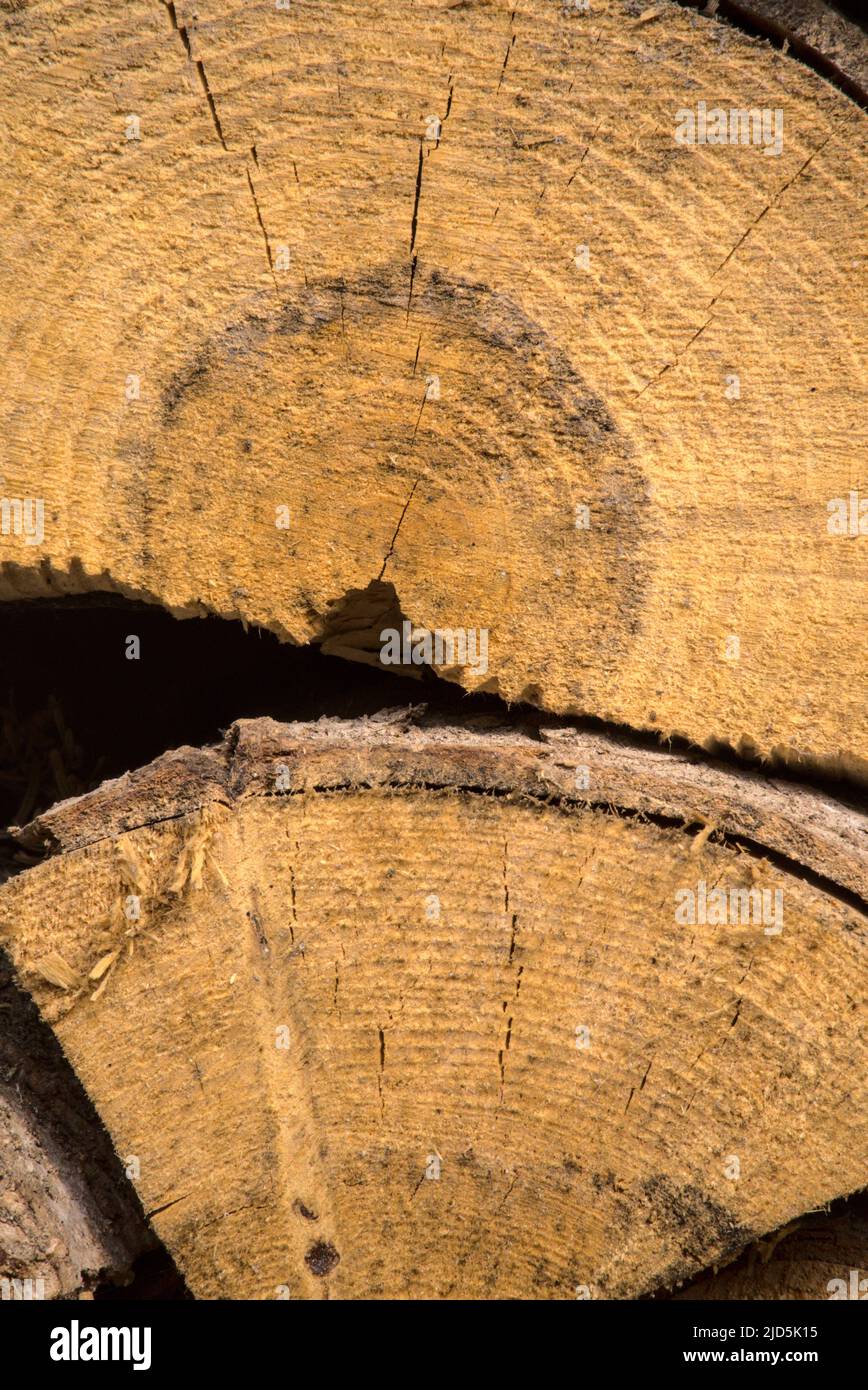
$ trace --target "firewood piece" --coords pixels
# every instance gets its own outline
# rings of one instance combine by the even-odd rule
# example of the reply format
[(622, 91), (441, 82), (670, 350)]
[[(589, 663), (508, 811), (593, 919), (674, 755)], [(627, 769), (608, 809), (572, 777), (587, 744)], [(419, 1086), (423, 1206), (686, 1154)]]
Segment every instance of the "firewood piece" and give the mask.
[[(6, 155), (0, 227), (4, 266), (2, 598), (104, 589), (150, 599), (181, 615), (216, 613), (370, 662), (392, 609), (419, 628), (489, 634), (487, 658), (448, 667), (449, 678), (564, 714), (578, 713), (864, 776), (868, 765), (863, 668), (857, 645), (863, 617), (863, 313), (855, 271), (866, 171), (865, 112), (807, 67), (732, 28), (673, 5), (612, 4), (590, 13), (552, 0), (418, 8), (397, 2), (317, 6), (48, 0), (4, 9), (0, 123)], [(331, 620), (355, 594), (369, 596), (369, 624), (336, 634)]]
[[(628, 1297), (670, 1287), (866, 1181), (865, 824), (856, 812), (809, 791), (551, 728), (544, 739), (508, 730), (450, 728), (423, 716), (412, 724), (370, 720), (280, 726), (269, 720), (243, 721), (209, 754), (184, 750), (42, 817), (24, 838), (51, 837), (56, 852), (0, 889), (0, 928), (21, 980), (52, 1025), (122, 1154), (137, 1156), (141, 1202), (197, 1297)], [(98, 993), (50, 985), (37, 966), (50, 948), (84, 981), (110, 951), (121, 950)], [(716, 924), (710, 906), (723, 891), (726, 921)]]

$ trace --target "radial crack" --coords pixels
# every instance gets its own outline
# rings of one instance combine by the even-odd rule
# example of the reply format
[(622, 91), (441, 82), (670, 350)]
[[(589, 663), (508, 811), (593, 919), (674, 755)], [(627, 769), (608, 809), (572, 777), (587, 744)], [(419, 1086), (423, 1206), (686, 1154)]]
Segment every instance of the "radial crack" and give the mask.
[(725, 267), (759, 223), (772, 208), (776, 207), (782, 195), (793, 185), (814, 159), (826, 146), (831, 138), (830, 135), (817, 149), (813, 151), (792, 176), (781, 187), (771, 200), (762, 210), (738, 240), (721, 263), (713, 273), (712, 279)]
[(692, 336), (684, 347), (677, 353), (673, 362), (665, 364), (658, 374), (654, 377), (638, 392), (636, 396), (641, 396), (647, 389), (658, 381), (669, 371), (677, 367), (689, 348), (706, 329), (714, 318), (713, 313), (708, 319)]
[(418, 477), (413, 485), (406, 503), (403, 508), (396, 527), (387, 553), (384, 559), (382, 567), (377, 580), (382, 580), (387, 566), (394, 552), (398, 536), (405, 517), (412, 501), (420, 480)]
[(203, 62), (193, 57), (192, 45), (187, 27), (179, 23), (175, 6), (172, 0), (162, 0), (169, 15), (173, 30), (177, 32), (183, 44), (187, 58), (195, 66), (209, 109), (216, 132), (224, 149), (228, 149), (214, 98), (208, 81)]
[(245, 171), (249, 188), (254, 204), (257, 218), (264, 240), (270, 273), (277, 289), (277, 280), (274, 271), (274, 266), (269, 237), (263, 220), (259, 203), (251, 175), (248, 168)]

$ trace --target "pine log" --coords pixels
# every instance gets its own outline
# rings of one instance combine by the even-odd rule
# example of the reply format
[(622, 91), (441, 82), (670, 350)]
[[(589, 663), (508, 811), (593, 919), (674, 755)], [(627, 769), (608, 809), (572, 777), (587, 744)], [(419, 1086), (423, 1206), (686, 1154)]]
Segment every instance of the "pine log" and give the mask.
[[(6, 155), (0, 223), (5, 307), (0, 405), (7, 525), (0, 539), (0, 598), (105, 588), (161, 603), (177, 614), (213, 613), (265, 626), (291, 642), (330, 641), (349, 594), (369, 605), (343, 647), (374, 655), (389, 610), (425, 629), (485, 630), (491, 639), (487, 665), (452, 665), (449, 678), (544, 707), (864, 775), (868, 761), (859, 635), (863, 604), (861, 354), (866, 326), (854, 275), (866, 167), (866, 116), (856, 103), (790, 56), (680, 6), (503, 0), (415, 5), (364, 0), (228, 6), (218, 0), (8, 4), (1, 11), (0, 130)], [(678, 113), (699, 103), (783, 114), (783, 146), (677, 144)], [(14, 502), (44, 503), (44, 525), (16, 529)], [(845, 534), (829, 533), (841, 503)]]
[[(133, 1174), (143, 1206), (197, 1297), (383, 1297), (629, 1298), (672, 1287), (831, 1200), (866, 1186), (868, 1041), (865, 1024), (868, 875), (864, 817), (814, 790), (547, 724), (525, 734), (488, 719), (466, 729), (400, 716), (285, 725), (241, 720), (215, 749), (184, 749), (42, 815), (18, 840), (51, 853), (0, 889), (0, 929), (23, 986), (34, 995)], [(686, 922), (675, 906), (698, 887), (781, 893), (782, 921)]]

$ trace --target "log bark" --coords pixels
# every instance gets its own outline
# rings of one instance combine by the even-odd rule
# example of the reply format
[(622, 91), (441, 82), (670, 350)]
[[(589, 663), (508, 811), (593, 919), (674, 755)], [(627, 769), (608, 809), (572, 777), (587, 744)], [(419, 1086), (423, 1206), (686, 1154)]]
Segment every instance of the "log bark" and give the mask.
[(672, 1296), (680, 1300), (794, 1300), (805, 1301), (864, 1298), (868, 1292), (868, 1200), (862, 1193), (832, 1213), (810, 1213), (750, 1248), (733, 1266), (704, 1276)]
[[(3, 597), (105, 588), (152, 599), (183, 615), (214, 613), (269, 627), (290, 642), (329, 641), (347, 595), (368, 595), (354, 649), (373, 649), (392, 606), (421, 628), (486, 630), (488, 665), (454, 664), (449, 678), (538, 705), (865, 775), (867, 726), (853, 654), (861, 616), (859, 459), (862, 313), (852, 271), (866, 165), (864, 111), (814, 73), (764, 44), (673, 5), (614, 4), (588, 14), (540, 0), (514, 4), (221, 6), (216, 0), (73, 4), (4, 7), (0, 123), (7, 153), (1, 228), (6, 319), (1, 410), (6, 500), (44, 501), (44, 534), (0, 536)], [(783, 111), (783, 147), (678, 145), (678, 113), (707, 98), (728, 108)], [(856, 496), (856, 534), (829, 534), (827, 506)]]
[[(379, 719), (288, 725), (241, 720), (219, 748), (179, 751), (44, 815), (19, 838), (53, 853), (0, 889), (0, 928), (21, 980), (52, 1024), (121, 1154), (137, 1156), (140, 1200), (197, 1297), (633, 1297), (673, 1286), (866, 1181), (865, 824), (860, 814), (813, 791), (547, 724), (522, 733), (491, 720), (466, 729), (399, 713)], [(699, 886), (782, 893), (782, 921), (685, 922), (675, 910)]]
[(90, 1102), (30, 999), (13, 985), (8, 960), (0, 952), (0, 1297), (4, 1300), (88, 1296), (100, 1282), (125, 1282), (136, 1260), (156, 1244), (133, 1191)]
[(868, 104), (868, 33), (839, 10), (820, 0), (721, 0), (717, 0), (716, 15), (764, 34), (778, 47), (814, 68), (864, 106)]

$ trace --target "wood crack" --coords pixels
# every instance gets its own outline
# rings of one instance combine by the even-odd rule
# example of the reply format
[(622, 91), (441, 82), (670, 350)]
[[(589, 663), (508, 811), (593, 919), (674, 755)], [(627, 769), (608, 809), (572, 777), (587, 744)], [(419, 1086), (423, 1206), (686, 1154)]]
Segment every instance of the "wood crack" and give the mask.
[(378, 581), (382, 581), (384, 575), (389, 562), (394, 554), (398, 536), (418, 486), (421, 479), (417, 478), (412, 487), (410, 493), (401, 513), (388, 550), (378, 576)]
[(813, 151), (795, 173), (787, 180), (739, 238), (722, 262), (712, 274), (712, 278), (721, 272), (744, 243), (749, 235), (763, 219), (769, 211), (776, 207), (781, 197), (796, 181), (808, 167), (816, 156), (828, 145), (831, 135), (818, 148)]
[(193, 57), (192, 44), (187, 27), (179, 23), (175, 6), (172, 0), (161, 0), (168, 12), (173, 30), (178, 33), (188, 59), (196, 69), (199, 80), (208, 105), (213, 124), (224, 150), (228, 149), (219, 115), (203, 62)]

